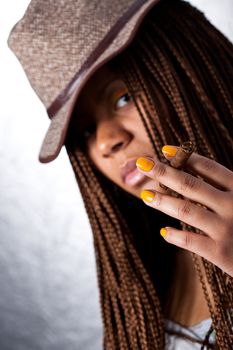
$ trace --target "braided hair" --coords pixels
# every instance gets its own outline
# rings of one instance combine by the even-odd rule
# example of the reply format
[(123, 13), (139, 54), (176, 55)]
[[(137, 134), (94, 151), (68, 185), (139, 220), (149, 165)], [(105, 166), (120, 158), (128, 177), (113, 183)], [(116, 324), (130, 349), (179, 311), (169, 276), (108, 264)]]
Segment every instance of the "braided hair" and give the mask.
[[(144, 20), (135, 38), (128, 48), (109, 63), (110, 68), (119, 73), (126, 85), (130, 95), (136, 106), (155, 154), (161, 161), (161, 149), (164, 144), (179, 144), (188, 139), (193, 142), (198, 153), (219, 162), (232, 170), (232, 161), (233, 141), (231, 135), (233, 112), (233, 97), (231, 93), (233, 89), (233, 45), (205, 18), (204, 14), (183, 0), (162, 0), (149, 13)], [(178, 248), (167, 244), (152, 231), (150, 223), (159, 228), (169, 223), (176, 227), (191, 228), (175, 220), (144, 205), (141, 200), (137, 199), (114, 184), (96, 169), (77, 140), (72, 122), (76, 117), (75, 110), (71, 121), (66, 140), (66, 147), (85, 205), (93, 233), (100, 300), (104, 330), (104, 348), (110, 350), (138, 350), (165, 349), (165, 335), (164, 307), (172, 273), (172, 268)], [(212, 321), (212, 327), (216, 334), (216, 345), (218, 349), (229, 350), (233, 348), (233, 279), (217, 267), (203, 258), (192, 254), (194, 264), (201, 283)], [(170, 112), (164, 113), (164, 103)], [(209, 342), (205, 339), (202, 348)]]

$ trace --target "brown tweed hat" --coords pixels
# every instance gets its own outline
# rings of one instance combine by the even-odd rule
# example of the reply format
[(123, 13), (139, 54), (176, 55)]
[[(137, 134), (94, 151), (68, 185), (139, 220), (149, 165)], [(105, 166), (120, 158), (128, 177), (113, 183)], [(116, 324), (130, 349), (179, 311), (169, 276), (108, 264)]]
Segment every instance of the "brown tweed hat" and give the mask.
[(57, 157), (64, 142), (75, 101), (84, 85), (94, 72), (104, 64), (119, 53), (129, 44), (146, 14), (160, 0), (46, 0), (32, 0), (24, 16), (11, 31), (8, 41), (8, 45), (20, 61), (27, 75), (32, 87), (42, 101), (46, 108), (51, 122), (40, 151), (39, 160), (43, 163), (50, 162)]

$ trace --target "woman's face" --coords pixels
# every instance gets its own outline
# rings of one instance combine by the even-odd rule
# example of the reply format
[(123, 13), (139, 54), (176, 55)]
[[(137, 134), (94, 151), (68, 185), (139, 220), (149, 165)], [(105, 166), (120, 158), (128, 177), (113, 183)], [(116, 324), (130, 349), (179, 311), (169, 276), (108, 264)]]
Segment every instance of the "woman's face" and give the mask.
[(77, 107), (77, 114), (78, 134), (85, 138), (87, 147), (87, 151), (89, 156), (97, 168), (107, 177), (123, 189), (139, 198), (142, 189), (153, 188), (160, 192), (165, 192), (159, 185), (138, 171), (135, 164), (137, 159), (142, 156), (147, 156), (154, 157), (153, 150), (137, 110), (134, 104), (130, 99), (124, 82), (105, 65), (91, 78), (84, 88), (78, 100)]

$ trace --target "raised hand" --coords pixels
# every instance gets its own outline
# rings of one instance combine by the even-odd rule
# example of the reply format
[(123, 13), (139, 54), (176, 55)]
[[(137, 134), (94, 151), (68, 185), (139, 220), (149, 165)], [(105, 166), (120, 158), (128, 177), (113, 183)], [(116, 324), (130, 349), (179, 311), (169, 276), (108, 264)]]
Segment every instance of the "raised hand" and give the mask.
[[(205, 258), (220, 268), (231, 276), (233, 276), (233, 172), (216, 162), (200, 155), (193, 153), (185, 165), (185, 169), (190, 170), (194, 173), (201, 176), (203, 180), (184, 171), (176, 169), (151, 158), (138, 158), (136, 163), (139, 170), (150, 178), (164, 185), (183, 196), (183, 198), (176, 198), (170, 194), (166, 194), (157, 192), (151, 188), (142, 191), (141, 197), (146, 204), (156, 209), (188, 224), (202, 231), (203, 235), (193, 232), (180, 230), (170, 227), (161, 228), (160, 232), (166, 241), (173, 244), (193, 252)], [(171, 154), (165, 154), (167, 159), (171, 159)], [(174, 146), (169, 146), (171, 151), (177, 148)]]

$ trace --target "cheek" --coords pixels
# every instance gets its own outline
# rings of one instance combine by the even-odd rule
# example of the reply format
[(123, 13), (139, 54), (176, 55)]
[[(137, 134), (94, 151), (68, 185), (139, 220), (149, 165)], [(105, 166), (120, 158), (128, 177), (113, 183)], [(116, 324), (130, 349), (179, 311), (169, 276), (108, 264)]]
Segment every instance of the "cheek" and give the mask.
[(91, 160), (95, 166), (98, 170), (99, 171), (108, 178), (115, 183), (119, 184), (119, 177), (117, 180), (117, 174), (118, 174), (112, 165), (112, 163), (110, 163), (104, 158), (100, 155), (98, 153), (94, 145), (93, 146), (89, 148), (88, 155)]
[(110, 180), (114, 183), (122, 187), (122, 184), (121, 179), (119, 173), (119, 169), (117, 169), (113, 166), (110, 164), (99, 164), (98, 167), (101, 172)]
[(150, 144), (149, 139), (142, 120), (136, 108), (137, 107), (133, 107), (128, 111), (127, 118), (125, 121), (125, 128), (130, 131), (131, 131), (134, 136), (135, 140), (137, 143)]

